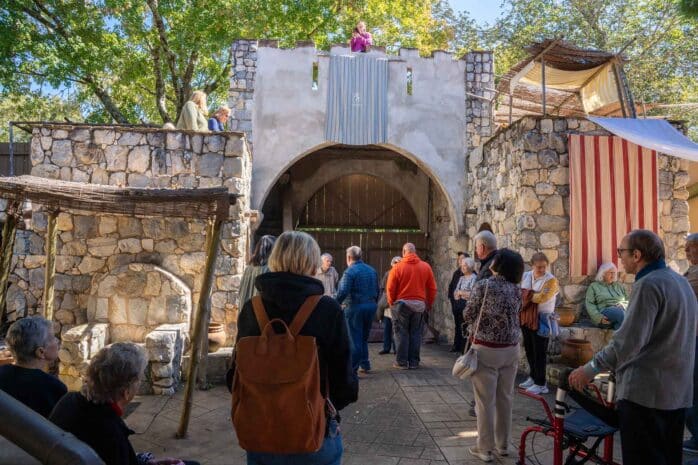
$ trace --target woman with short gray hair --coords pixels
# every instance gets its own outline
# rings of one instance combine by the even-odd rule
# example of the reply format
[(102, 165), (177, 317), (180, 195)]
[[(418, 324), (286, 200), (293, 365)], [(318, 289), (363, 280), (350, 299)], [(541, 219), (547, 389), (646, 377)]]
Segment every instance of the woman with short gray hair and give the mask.
[(121, 418), (127, 405), (131, 402), (138, 392), (147, 362), (144, 352), (137, 344), (120, 342), (101, 349), (91, 360), (85, 376), (82, 392), (72, 392), (64, 396), (56, 406), (49, 419), (64, 430), (73, 434), (92, 448), (107, 465), (195, 465), (197, 462), (185, 462), (174, 458), (154, 459), (150, 452), (136, 455), (128, 437), (132, 432)]
[(623, 322), (625, 315), (625, 310), (628, 305), (628, 295), (623, 285), (618, 282), (618, 270), (614, 263), (609, 262), (601, 265), (598, 270), (595, 279), (587, 289), (586, 293), (585, 306), (589, 316), (595, 324), (601, 328), (617, 330)]
[(11, 325), (6, 336), (6, 341), (15, 360), (15, 364), (0, 366), (0, 389), (45, 417), (49, 416), (54, 406), (67, 391), (66, 386), (55, 377), (47, 373), (50, 366), (58, 358), (59, 342), (53, 332), (52, 323), (39, 316), (19, 319)]

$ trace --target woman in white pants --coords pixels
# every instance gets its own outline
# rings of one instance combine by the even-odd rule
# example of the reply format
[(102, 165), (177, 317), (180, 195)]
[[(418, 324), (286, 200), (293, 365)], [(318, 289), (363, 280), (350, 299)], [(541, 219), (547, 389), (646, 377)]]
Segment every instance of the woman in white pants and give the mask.
[(511, 431), (512, 405), (514, 390), (514, 382), (518, 365), (520, 332), (519, 319), (519, 312), (521, 308), (521, 292), (519, 286), (524, 268), (524, 263), (521, 255), (508, 249), (500, 249), (490, 265), (493, 277), (476, 283), (464, 313), (464, 321), (473, 329), (472, 342), (478, 356), (478, 366), (471, 379), (474, 391), (477, 417), (478, 437), (477, 446), (468, 449), (471, 454), (486, 462), (492, 461), (494, 453), (501, 456), (508, 456)]

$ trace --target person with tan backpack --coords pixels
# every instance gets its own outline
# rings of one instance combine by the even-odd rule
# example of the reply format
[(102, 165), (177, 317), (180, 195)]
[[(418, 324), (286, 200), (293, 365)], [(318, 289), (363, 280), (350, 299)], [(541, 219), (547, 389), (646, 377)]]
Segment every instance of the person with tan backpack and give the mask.
[(244, 304), (238, 319), (238, 331), (232, 369), (232, 402), (231, 417), (240, 446), (247, 451), (247, 465), (332, 465), (340, 463), (343, 450), (338, 411), (358, 399), (358, 381), (352, 369), (350, 344), (345, 319), (339, 304), (333, 298), (323, 295), (323, 284), (313, 277), (320, 263), (320, 248), (311, 236), (300, 231), (289, 231), (278, 237), (268, 261), (270, 272), (256, 277), (255, 285), (260, 294)]

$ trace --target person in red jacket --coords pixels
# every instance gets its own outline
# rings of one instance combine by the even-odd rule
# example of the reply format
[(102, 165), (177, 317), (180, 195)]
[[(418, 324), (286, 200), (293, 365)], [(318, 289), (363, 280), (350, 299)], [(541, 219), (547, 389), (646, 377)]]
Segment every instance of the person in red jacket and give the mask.
[(390, 272), (387, 283), (387, 298), (393, 317), (393, 325), (396, 342), (396, 362), (393, 366), (399, 369), (415, 369), (419, 367), (424, 312), (430, 310), (436, 297), (437, 287), (431, 267), (417, 256), (415, 245), (407, 242), (403, 247), (402, 252), (403, 259)]

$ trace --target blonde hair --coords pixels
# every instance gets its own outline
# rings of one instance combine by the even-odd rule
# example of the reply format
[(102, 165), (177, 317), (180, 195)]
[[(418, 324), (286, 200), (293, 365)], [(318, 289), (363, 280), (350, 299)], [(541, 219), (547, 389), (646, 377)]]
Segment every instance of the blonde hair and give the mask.
[(207, 94), (202, 91), (198, 90), (193, 92), (190, 101), (194, 102), (203, 114), (207, 114), (207, 103), (206, 105)]
[(216, 110), (215, 115), (218, 115), (222, 113), (227, 113), (229, 116), (231, 113), (231, 109), (226, 105), (222, 105)]
[(273, 272), (287, 272), (300, 275), (307, 275), (314, 276), (321, 263), (321, 253), (318, 245), (314, 238), (305, 232), (297, 231), (288, 231), (283, 233), (277, 238), (268, 261), (269, 269)]

